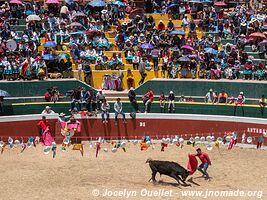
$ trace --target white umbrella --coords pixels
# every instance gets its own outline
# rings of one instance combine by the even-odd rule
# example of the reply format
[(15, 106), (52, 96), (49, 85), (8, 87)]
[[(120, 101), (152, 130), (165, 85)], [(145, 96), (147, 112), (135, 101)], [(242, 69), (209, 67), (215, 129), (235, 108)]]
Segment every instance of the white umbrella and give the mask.
[(37, 15), (30, 15), (26, 18), (26, 22), (35, 21), (41, 21), (41, 18)]
[(9, 96), (11, 95), (7, 92), (3, 90), (0, 90), (0, 97), (3, 96), (4, 97)]

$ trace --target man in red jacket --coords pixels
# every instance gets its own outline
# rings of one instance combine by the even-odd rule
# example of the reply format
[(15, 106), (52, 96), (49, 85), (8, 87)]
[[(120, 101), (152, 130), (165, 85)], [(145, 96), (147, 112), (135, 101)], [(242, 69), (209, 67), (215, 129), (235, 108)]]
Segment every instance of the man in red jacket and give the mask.
[(37, 125), (37, 126), (39, 130), (40, 135), (41, 137), (43, 133), (49, 125), (49, 121), (47, 120), (45, 116), (44, 117), (43, 115), (42, 120), (39, 121)]
[(150, 89), (148, 89), (148, 92), (143, 96), (143, 100), (145, 107), (145, 113), (151, 112), (150, 111), (151, 105), (154, 99), (153, 91)]
[(198, 169), (203, 175), (203, 177), (206, 177), (204, 178), (209, 179), (209, 176), (207, 172), (208, 166), (211, 165), (211, 162), (207, 153), (204, 152), (203, 153), (199, 147), (196, 151), (197, 151), (197, 154), (194, 155), (196, 156), (201, 160), (201, 164), (199, 165)]

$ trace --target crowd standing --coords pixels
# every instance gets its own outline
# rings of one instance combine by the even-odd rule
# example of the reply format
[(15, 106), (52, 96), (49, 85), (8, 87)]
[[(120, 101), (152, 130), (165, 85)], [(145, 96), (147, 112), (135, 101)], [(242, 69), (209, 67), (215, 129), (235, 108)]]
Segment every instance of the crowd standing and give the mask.
[[(96, 70), (124, 70), (123, 56), (132, 65), (134, 70), (138, 70), (141, 76), (139, 84), (143, 83), (147, 75), (147, 70), (161, 71), (162, 76), (166, 78), (182, 78), (219, 79), (223, 78), (236, 79), (240, 78), (266, 80), (266, 47), (267, 43), (266, 32), (267, 28), (266, 7), (262, 1), (257, 1), (250, 5), (249, 1), (241, 6), (236, 0), (236, 6), (226, 10), (224, 3), (213, 1), (149, 0), (145, 1), (144, 10), (139, 12), (133, 0), (109, 2), (93, 0), (89, 2), (84, 2), (69, 0), (63, 2), (49, 0), (45, 2), (12, 0), (1, 4), (0, 15), (0, 25), (1, 29), (0, 36), (0, 79), (13, 80), (21, 79), (26, 80), (68, 77), (72, 76), (73, 63), (77, 66), (79, 80), (84, 73), (84, 80), (90, 85), (92, 80), (92, 63)], [(122, 89), (123, 74), (119, 71), (118, 75), (104, 77), (104, 89)], [(151, 13), (169, 14), (170, 18), (168, 22), (161, 21), (157, 24)], [(134, 86), (134, 78), (130, 68), (126, 75), (128, 89)], [(255, 58), (246, 51), (247, 45), (251, 48), (250, 52), (257, 52), (264, 61), (255, 62)], [(114, 52), (110, 58), (104, 52), (109, 50), (115, 45), (124, 54)], [(115, 44), (111, 43), (105, 33), (113, 31), (115, 26)], [(15, 31), (16, 27), (26, 18), (26, 26), (24, 30)], [(174, 21), (178, 19), (182, 21), (181, 27), (176, 27)], [(235, 42), (223, 45), (221, 41), (227, 39)], [(11, 40), (15, 40), (17, 46), (14, 50), (10, 50), (13, 44)], [(46, 38), (44, 45), (40, 48), (42, 38)], [(63, 52), (69, 49), (71, 56)], [(207, 34), (198, 35), (197, 30)], [(61, 49), (61, 53), (56, 52)]]

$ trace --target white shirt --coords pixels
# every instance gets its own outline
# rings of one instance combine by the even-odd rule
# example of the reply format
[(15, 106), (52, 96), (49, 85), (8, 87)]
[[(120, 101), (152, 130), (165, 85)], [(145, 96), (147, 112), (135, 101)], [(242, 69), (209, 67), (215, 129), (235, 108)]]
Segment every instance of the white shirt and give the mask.
[(78, 64), (78, 71), (82, 71), (83, 67), (83, 65), (82, 64)]
[(183, 18), (182, 23), (184, 25), (188, 25), (189, 23), (188, 19), (187, 18)]
[(47, 111), (46, 109), (44, 110), (43, 110), (41, 114), (47, 115), (52, 114), (56, 113), (52, 110), (51, 109)]

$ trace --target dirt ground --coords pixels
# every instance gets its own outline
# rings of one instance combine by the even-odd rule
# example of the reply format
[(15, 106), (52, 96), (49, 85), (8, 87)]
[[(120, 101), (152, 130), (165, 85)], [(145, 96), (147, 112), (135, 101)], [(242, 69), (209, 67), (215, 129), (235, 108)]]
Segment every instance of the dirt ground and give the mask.
[[(267, 151), (251, 149), (241, 149), (237, 147), (230, 151), (223, 147), (219, 150), (214, 147), (212, 151), (206, 151), (205, 146), (199, 145), (203, 150), (209, 153), (212, 163), (208, 170), (209, 173), (212, 178), (208, 181), (202, 178), (200, 173), (198, 172), (189, 177), (191, 187), (182, 186), (177, 184), (175, 180), (163, 175), (156, 177), (159, 182), (155, 184), (148, 182), (151, 176), (151, 171), (148, 164), (145, 163), (148, 158), (173, 161), (177, 162), (186, 168), (188, 159), (187, 154), (195, 152), (196, 147), (185, 145), (182, 149), (173, 145), (166, 148), (165, 152), (161, 152), (159, 144), (155, 145), (154, 149), (150, 148), (146, 151), (140, 151), (139, 145), (127, 144), (125, 153), (121, 148), (115, 153), (111, 152), (111, 144), (103, 144), (98, 158), (95, 158), (95, 149), (89, 147), (89, 143), (85, 143), (85, 155), (82, 157), (79, 151), (75, 151), (70, 148), (65, 152), (61, 152), (58, 145), (56, 158), (52, 159), (52, 154), (44, 155), (42, 144), (36, 147), (28, 148), (21, 154), (19, 148), (10, 149), (6, 148), (0, 156), (0, 174), (1, 180), (0, 195), (0, 199), (25, 199), (30, 200), (34, 199), (45, 200), (63, 199), (67, 200), (106, 199), (110, 200), (125, 199), (165, 199), (169, 200), (176, 199), (222, 199), (226, 200), (233, 199), (267, 199)], [(221, 191), (245, 192), (246, 197), (222, 197), (215, 193), (216, 190)], [(186, 197), (184, 192), (190, 192), (191, 196), (195, 190), (203, 192), (200, 197)], [(207, 190), (211, 195), (205, 197)], [(108, 152), (104, 152), (104, 148), (108, 148)], [(255, 190), (255, 196), (253, 196)]]

